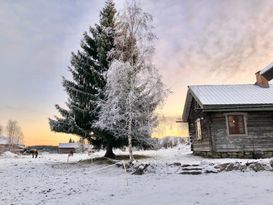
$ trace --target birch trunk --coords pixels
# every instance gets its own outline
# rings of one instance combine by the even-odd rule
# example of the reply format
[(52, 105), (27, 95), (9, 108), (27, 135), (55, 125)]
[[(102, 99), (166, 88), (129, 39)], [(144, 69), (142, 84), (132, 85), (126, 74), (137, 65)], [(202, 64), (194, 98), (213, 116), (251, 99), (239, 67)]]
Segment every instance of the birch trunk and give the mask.
[(132, 146), (132, 121), (133, 120), (129, 119), (128, 134), (128, 143), (129, 157), (130, 161), (131, 161), (135, 160), (133, 159)]
[(128, 142), (129, 156), (130, 161), (133, 161), (134, 160), (132, 150), (132, 137), (130, 134), (128, 137)]
[[(128, 143), (129, 157), (130, 161), (131, 161), (135, 160), (133, 159), (132, 146), (132, 95), (133, 94), (129, 93), (129, 117), (128, 121), (129, 119), (128, 126)], [(133, 89), (132, 83), (132, 79), (130, 81), (131, 89), (131, 93), (132, 91), (132, 87)], [(131, 76), (129, 77), (133, 78)]]

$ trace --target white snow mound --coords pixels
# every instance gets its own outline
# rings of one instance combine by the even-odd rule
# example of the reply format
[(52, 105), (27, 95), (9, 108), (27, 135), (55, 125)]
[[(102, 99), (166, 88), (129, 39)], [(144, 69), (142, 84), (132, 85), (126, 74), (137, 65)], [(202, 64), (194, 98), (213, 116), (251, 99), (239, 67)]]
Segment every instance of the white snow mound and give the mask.
[(9, 151), (4, 152), (1, 156), (6, 157), (17, 157), (18, 155), (13, 153)]

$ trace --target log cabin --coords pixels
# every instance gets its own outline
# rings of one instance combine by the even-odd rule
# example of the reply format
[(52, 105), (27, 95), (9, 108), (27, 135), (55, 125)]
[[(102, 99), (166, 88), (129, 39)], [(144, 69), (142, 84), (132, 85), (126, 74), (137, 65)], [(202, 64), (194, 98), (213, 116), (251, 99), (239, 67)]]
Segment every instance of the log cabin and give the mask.
[(60, 154), (68, 154), (72, 152), (72, 153), (76, 153), (80, 152), (80, 145), (77, 143), (59, 143), (58, 149)]
[(187, 94), (182, 117), (182, 121), (188, 123), (192, 151), (196, 155), (214, 158), (223, 158), (227, 157), (234, 158), (262, 158), (273, 157), (273, 86), (268, 83), (273, 77), (273, 63), (256, 73), (256, 84), (226, 85), (200, 85), (188, 86)]

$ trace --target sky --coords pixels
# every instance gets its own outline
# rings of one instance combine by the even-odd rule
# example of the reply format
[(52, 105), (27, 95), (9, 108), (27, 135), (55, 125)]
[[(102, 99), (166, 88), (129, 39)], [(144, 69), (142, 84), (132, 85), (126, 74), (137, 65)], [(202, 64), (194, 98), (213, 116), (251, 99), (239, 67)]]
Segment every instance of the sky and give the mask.
[[(171, 92), (159, 113), (163, 120), (160, 125), (161, 135), (187, 136), (186, 125), (175, 123), (177, 119), (181, 118), (188, 85), (209, 84), (230, 84), (255, 83), (254, 73), (273, 61), (273, 2), (269, 0), (198, 0), (194, 1), (188, 0), (139, 0), (141, 7), (152, 15), (154, 20), (155, 32), (158, 38), (155, 45), (156, 50), (153, 62), (157, 67), (167, 87)], [(2, 0), (0, 6), (0, 123), (4, 127), (9, 119), (17, 120), (25, 136), (24, 140), (26, 145), (43, 144), (55, 144), (68, 141), (71, 136), (58, 133), (51, 132), (48, 123), (48, 118), (58, 114), (54, 106), (56, 103), (64, 107), (67, 97), (62, 86), (62, 76), (70, 77), (67, 67), (70, 62), (71, 52), (79, 49), (83, 33), (88, 30), (89, 26), (93, 26), (99, 21), (99, 13), (105, 2), (101, 0), (58, 0), (54, 1), (42, 0)], [(124, 7), (124, 0), (115, 0), (118, 11)]]

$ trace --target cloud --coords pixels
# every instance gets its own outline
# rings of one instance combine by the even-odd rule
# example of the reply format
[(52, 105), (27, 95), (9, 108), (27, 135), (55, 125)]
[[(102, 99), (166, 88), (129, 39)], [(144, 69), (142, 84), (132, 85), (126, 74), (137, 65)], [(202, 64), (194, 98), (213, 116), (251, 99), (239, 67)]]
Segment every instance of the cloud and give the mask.
[(159, 33), (160, 40), (157, 46), (157, 52), (155, 61), (165, 76), (169, 79), (171, 74), (177, 80), (180, 73), (183, 80), (183, 75), (187, 75), (192, 82), (196, 82), (201, 81), (205, 82), (209, 81), (218, 83), (219, 81), (228, 82), (232, 82), (234, 75), (241, 76), (245, 74), (252, 74), (263, 65), (264, 66), (273, 60), (272, 50), (273, 44), (272, 39), (273, 35), (272, 26), (273, 20), (272, 16), (273, 6), (271, 1), (212, 1), (172, 1), (172, 3), (162, 1), (152, 1), (146, 5), (154, 15), (158, 33)]
[(0, 22), (1, 26), (0, 35), (0, 67), (1, 71), (0, 80), (0, 89), (1, 97), (0, 106), (6, 104), (13, 106), (20, 104), (23, 106), (27, 106), (31, 105), (35, 106), (47, 103), (54, 104), (50, 101), (57, 98), (61, 99), (65, 98), (63, 90), (61, 86), (61, 76), (67, 74), (67, 67), (69, 63), (71, 52), (79, 48), (81, 38), (84, 31), (88, 30), (89, 26), (94, 24), (99, 19), (99, 11), (105, 2), (99, 0), (87, 1), (71, 1), (67, 2), (61, 1), (51, 1), (43, 0), (35, 1), (27, 0), (23, 2), (18, 0), (12, 1), (0, 1)]
[(4, 105), (5, 106), (1, 106), (0, 109), (0, 110), (10, 112), (16, 112), (16, 113), (20, 112), (31, 113), (36, 113), (37, 111), (36, 109), (23, 107), (16, 106)]
[(273, 21), (273, 2), (268, 0), (262, 1), (253, 0), (247, 1), (223, 0), (224, 1), (208, 0), (198, 1), (182, 0), (167, 1), (161, 0), (151, 0), (149, 1), (142, 1), (143, 6), (154, 16), (154, 21), (159, 39), (156, 45), (156, 54), (154, 58), (154, 62), (160, 70), (164, 80), (167, 85), (173, 92), (167, 100), (164, 113), (172, 115), (181, 115), (183, 108), (183, 104), (188, 84), (222, 84), (245, 83), (255, 83), (255, 78), (254, 73), (273, 61), (273, 31), (272, 27)]

